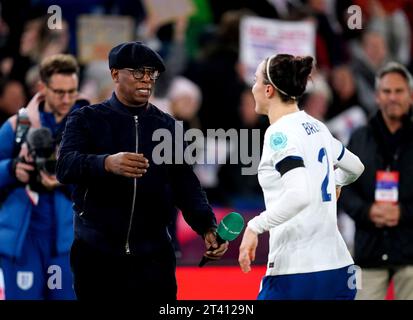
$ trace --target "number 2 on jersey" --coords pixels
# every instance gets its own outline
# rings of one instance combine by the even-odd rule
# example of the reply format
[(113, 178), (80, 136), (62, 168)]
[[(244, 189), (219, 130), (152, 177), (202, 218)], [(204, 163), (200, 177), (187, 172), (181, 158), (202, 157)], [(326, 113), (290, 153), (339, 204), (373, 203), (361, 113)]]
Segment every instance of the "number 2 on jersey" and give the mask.
[(331, 201), (331, 193), (328, 193), (327, 190), (328, 185), (329, 181), (329, 170), (330, 170), (329, 166), (329, 162), (326, 150), (325, 148), (321, 148), (319, 151), (318, 157), (318, 161), (322, 163), (323, 163), (323, 159), (325, 156), (326, 160), (327, 172), (325, 177), (322, 183), (321, 188), (322, 198), (323, 202), (326, 202)]

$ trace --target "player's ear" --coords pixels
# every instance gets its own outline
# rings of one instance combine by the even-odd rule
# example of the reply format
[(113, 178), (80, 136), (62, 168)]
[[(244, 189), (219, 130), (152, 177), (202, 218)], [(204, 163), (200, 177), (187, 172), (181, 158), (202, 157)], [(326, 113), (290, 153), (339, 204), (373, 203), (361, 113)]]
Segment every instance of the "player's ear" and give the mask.
[(271, 98), (273, 96), (274, 92), (274, 87), (272, 85), (268, 84), (267, 83), (265, 90), (265, 94), (267, 98)]

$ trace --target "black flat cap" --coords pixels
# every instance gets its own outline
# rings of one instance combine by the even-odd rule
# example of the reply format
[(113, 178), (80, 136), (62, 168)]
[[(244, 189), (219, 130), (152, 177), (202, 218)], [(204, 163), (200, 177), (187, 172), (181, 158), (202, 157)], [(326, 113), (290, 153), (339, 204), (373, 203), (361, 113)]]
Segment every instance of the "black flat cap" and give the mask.
[(160, 55), (141, 42), (137, 41), (135, 42), (128, 42), (120, 44), (111, 49), (108, 59), (109, 61), (109, 68), (119, 69), (126, 68), (131, 68), (135, 69), (141, 67), (153, 67), (161, 72), (165, 71), (165, 66), (163, 61)]

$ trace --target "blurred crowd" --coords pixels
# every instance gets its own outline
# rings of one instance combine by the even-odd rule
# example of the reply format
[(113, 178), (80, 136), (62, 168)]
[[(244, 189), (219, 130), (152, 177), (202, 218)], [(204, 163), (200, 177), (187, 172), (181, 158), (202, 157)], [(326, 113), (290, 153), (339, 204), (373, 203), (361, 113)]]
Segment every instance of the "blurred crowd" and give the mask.
[[(0, 0), (0, 124), (28, 103), (36, 92), (39, 79), (38, 65), (43, 58), (58, 53), (78, 54), (77, 37), (77, 19), (82, 14), (98, 15), (103, 14), (132, 16), (135, 23), (135, 39), (143, 41), (158, 51), (166, 61), (167, 71), (160, 77), (152, 102), (184, 123), (185, 128), (198, 128), (205, 132), (209, 129), (260, 129), (262, 139), (268, 123), (254, 112), (255, 105), (249, 86), (243, 80), (243, 67), (239, 62), (239, 26), (242, 17), (253, 16), (290, 21), (312, 20), (316, 23), (316, 50), (317, 72), (313, 74), (311, 84), (300, 102), (301, 107), (309, 114), (325, 122), (333, 133), (346, 145), (354, 128), (364, 125), (377, 109), (375, 98), (375, 74), (388, 60), (398, 61), (412, 70), (412, 52), (413, 2), (406, 0), (213, 0), (192, 0), (193, 4), (197, 9), (193, 15), (180, 17), (170, 23), (159, 24), (147, 13), (144, 0), (16, 0), (12, 1)], [(205, 165), (196, 169), (212, 203), (220, 205), (257, 207), (262, 204), (261, 191), (255, 176), (241, 176), (241, 165), (226, 164), (212, 167)], [(112, 82), (106, 61), (96, 61), (81, 65), (80, 80), (80, 92), (94, 104), (109, 97), (112, 91)], [(61, 6), (63, 19), (62, 29), (49, 29), (47, 23), (48, 19), (47, 10), (50, 5)], [(347, 24), (349, 16), (348, 9), (354, 3), (362, 8), (362, 29), (350, 29)]]

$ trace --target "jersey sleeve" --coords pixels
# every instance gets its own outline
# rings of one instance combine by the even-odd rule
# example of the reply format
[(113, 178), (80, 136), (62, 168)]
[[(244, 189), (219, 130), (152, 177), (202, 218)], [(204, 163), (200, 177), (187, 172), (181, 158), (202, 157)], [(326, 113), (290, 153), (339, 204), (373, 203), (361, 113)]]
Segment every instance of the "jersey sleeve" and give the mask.
[(332, 136), (331, 135), (332, 140), (332, 144), (333, 160), (333, 164), (336, 165), (343, 157), (346, 149), (345, 148), (343, 144), (338, 140)]
[(311, 179), (307, 168), (299, 168), (290, 171), (281, 177), (281, 182), (284, 187), (284, 191), (271, 208), (266, 210), (248, 222), (248, 227), (258, 234), (268, 231), (272, 228), (284, 223), (300, 213), (304, 208), (310, 204), (311, 198), (310, 194), (308, 191), (310, 187), (310, 183)]
[(347, 149), (344, 150), (343, 156), (337, 164), (336, 163), (337, 168), (335, 171), (335, 178), (337, 186), (344, 186), (352, 183), (357, 180), (364, 170), (364, 166), (360, 159), (357, 156)]
[(297, 143), (297, 139), (293, 134), (289, 133), (285, 130), (272, 130), (268, 135), (268, 139), (265, 140), (266, 147), (269, 151), (270, 157), (272, 164), (277, 171), (281, 172), (280, 164), (290, 160), (295, 161), (303, 161), (303, 154), (299, 147), (299, 144)]
[(335, 167), (335, 181), (337, 186), (344, 186), (353, 183), (362, 174), (364, 170), (364, 166), (358, 157), (347, 149), (341, 142), (336, 139), (337, 138), (332, 137), (332, 148), (334, 156), (333, 162)]

